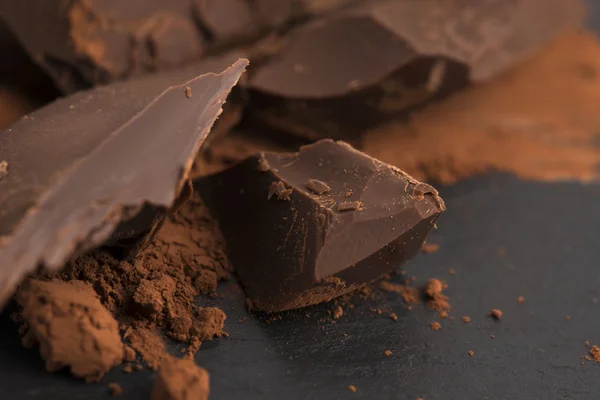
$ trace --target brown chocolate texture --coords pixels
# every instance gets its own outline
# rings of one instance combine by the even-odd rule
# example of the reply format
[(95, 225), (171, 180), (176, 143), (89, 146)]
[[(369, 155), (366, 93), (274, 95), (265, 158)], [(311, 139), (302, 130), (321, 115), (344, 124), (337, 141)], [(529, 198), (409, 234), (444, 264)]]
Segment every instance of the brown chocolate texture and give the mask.
[[(8, 149), (5, 160), (10, 166), (10, 173), (1, 181), (0, 210), (0, 305), (5, 302), (17, 283), (39, 265), (51, 270), (59, 269), (74, 253), (85, 251), (105, 243), (116, 230), (119, 239), (130, 238), (149, 231), (160, 217), (160, 213), (172, 205), (186, 180), (193, 160), (217, 117), (228, 94), (246, 67), (248, 61), (239, 61), (221, 75), (209, 74), (192, 79), (179, 86), (173, 86), (172, 75), (159, 75), (80, 93), (68, 98), (59, 100), (27, 117), (0, 136), (0, 147)], [(48, 153), (47, 149), (57, 141), (64, 143), (57, 152)], [(195, 95), (189, 98), (185, 94), (185, 87), (191, 87)]]

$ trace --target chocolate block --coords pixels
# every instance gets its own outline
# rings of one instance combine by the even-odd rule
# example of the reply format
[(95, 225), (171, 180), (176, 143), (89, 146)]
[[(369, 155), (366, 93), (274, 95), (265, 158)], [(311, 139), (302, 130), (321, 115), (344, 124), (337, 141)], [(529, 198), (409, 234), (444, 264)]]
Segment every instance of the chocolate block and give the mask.
[(424, 240), (445, 208), (444, 203), (432, 186), (417, 181), (396, 168), (374, 159), (342, 142), (324, 140), (304, 147), (297, 153), (262, 153), (248, 158), (232, 168), (198, 182), (204, 197), (220, 218), (221, 227), (228, 243), (229, 257), (254, 309), (271, 312), (298, 308), (326, 301), (355, 289), (387, 273), (418, 253)]
[(68, 93), (97, 84), (108, 83), (124, 77), (158, 68), (176, 66), (188, 61), (197, 59), (203, 54), (204, 39), (193, 21), (190, 0), (131, 0), (127, 1), (113, 0), (77, 0), (65, 3), (61, 0), (24, 0), (17, 2), (0, 2), (0, 13), (8, 26), (31, 56), (51, 77), (63, 92)]
[(475, 0), (452, 1), (444, 0), (419, 1), (407, 0), (359, 2), (357, 6), (340, 10), (325, 18), (312, 21), (294, 30), (285, 38), (286, 43), (277, 55), (254, 70), (249, 83), (254, 92), (251, 104), (255, 116), (274, 127), (313, 139), (325, 137), (352, 138), (391, 115), (396, 115), (464, 87), (470, 82), (478, 82), (491, 78), (532, 54), (567, 29), (579, 27), (583, 15), (582, 8), (577, 0), (511, 0), (507, 1)]
[(57, 270), (71, 256), (102, 244), (114, 235), (118, 239), (134, 238), (150, 231), (185, 186), (193, 159), (219, 114), (228, 94), (246, 67), (248, 61), (240, 60), (220, 75), (210, 74), (199, 76), (191, 69), (156, 75), (82, 92), (55, 102), (31, 114), (0, 135), (1, 159), (8, 164), (7, 174), (0, 182), (0, 307), (21, 279), (40, 265), (50, 270)]

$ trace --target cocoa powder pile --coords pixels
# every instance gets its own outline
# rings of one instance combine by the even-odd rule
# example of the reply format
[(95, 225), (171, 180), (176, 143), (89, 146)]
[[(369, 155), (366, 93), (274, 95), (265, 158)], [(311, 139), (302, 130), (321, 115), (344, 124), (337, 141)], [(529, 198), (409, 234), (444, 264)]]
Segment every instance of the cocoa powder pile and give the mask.
[[(201, 307), (194, 303), (194, 298), (201, 294), (211, 295), (215, 293), (218, 281), (230, 277), (231, 266), (224, 252), (224, 244), (218, 225), (212, 218), (197, 193), (176, 215), (169, 216), (148, 246), (131, 262), (119, 260), (106, 251), (98, 250), (70, 262), (59, 273), (39, 279), (53, 279), (46, 281), (33, 280), (20, 288), (17, 297), (22, 308), (21, 319), (25, 322), (24, 343), (40, 343), (40, 350), (49, 370), (53, 371), (69, 364), (74, 375), (95, 380), (122, 361), (133, 362), (136, 350), (150, 369), (158, 369), (165, 355), (161, 332), (177, 341), (189, 344), (187, 357), (192, 357), (203, 341), (226, 335), (223, 329), (226, 314), (218, 308)], [(95, 324), (111, 331), (111, 347), (119, 350), (107, 361), (93, 361), (100, 364), (96, 368), (86, 350), (89, 346), (69, 346), (80, 341), (91, 342), (89, 331), (74, 328), (82, 312)], [(62, 351), (49, 351), (58, 341), (70, 344)], [(123, 348), (116, 319), (119, 321), (124, 340), (130, 347)], [(138, 368), (137, 364), (127, 364), (125, 368), (128, 372)], [(78, 363), (83, 363), (94, 370), (82, 371)], [(53, 310), (65, 308), (65, 317)], [(102, 341), (97, 340), (91, 349), (102, 345)]]
[(21, 315), (23, 322), (21, 330), (23, 344), (28, 347), (39, 345), (41, 356), (45, 361), (47, 370), (51, 372), (57, 371), (68, 366), (73, 375), (83, 378), (87, 381), (97, 381), (111, 369), (122, 362), (125, 352), (119, 333), (118, 325), (112, 314), (102, 305), (93, 289), (86, 282), (75, 280), (67, 282), (57, 281), (42, 281), (30, 279), (23, 284), (17, 295), (17, 301), (22, 309)]

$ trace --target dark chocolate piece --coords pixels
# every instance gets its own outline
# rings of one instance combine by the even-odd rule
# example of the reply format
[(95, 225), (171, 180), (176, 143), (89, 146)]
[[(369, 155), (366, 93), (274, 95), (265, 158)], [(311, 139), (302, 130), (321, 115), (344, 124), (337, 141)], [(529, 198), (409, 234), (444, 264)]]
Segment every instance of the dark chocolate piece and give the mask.
[(321, 137), (350, 138), (383, 119), (464, 87), (469, 81), (478, 82), (492, 77), (529, 56), (566, 29), (578, 27), (584, 14), (577, 0), (510, 0), (506, 1), (476, 0), (453, 1), (443, 0), (422, 1), (404, 0), (359, 2), (357, 6), (341, 10), (325, 18), (310, 22), (292, 31), (286, 38), (286, 43), (277, 55), (254, 70), (248, 85), (254, 90), (253, 113), (271, 125), (313, 139)]
[[(105, 243), (113, 233), (120, 239), (136, 236), (156, 226), (155, 222), (174, 201), (185, 184), (195, 155), (207, 136), (227, 96), (248, 64), (241, 59), (220, 75), (208, 74), (191, 79), (192, 69), (156, 75), (78, 93), (60, 100), (26, 117), (0, 135), (1, 154), (10, 167), (10, 172), (0, 183), (0, 307), (12, 292), (16, 284), (39, 265), (55, 271), (72, 255)], [(186, 97), (185, 87), (192, 88), (194, 96)]]
[[(296, 154), (262, 153), (248, 158), (232, 168), (197, 182), (204, 198), (219, 216), (221, 227), (228, 243), (229, 256), (251, 303), (258, 310), (273, 312), (302, 307), (326, 301), (357, 288), (383, 275), (418, 253), (427, 235), (446, 207), (434, 187), (419, 182), (396, 168), (374, 159), (342, 142), (324, 140), (304, 147)], [(310, 180), (326, 181), (329, 191), (319, 195), (304, 185)], [(277, 191), (289, 190), (289, 201), (278, 201)], [(351, 189), (355, 199), (349, 201), (345, 195)], [(415, 197), (415, 187), (420, 195)]]
[(0, 1), (0, 14), (10, 29), (18, 38), (33, 60), (41, 66), (64, 92), (68, 93), (97, 84), (110, 82), (124, 77), (158, 68), (174, 66), (201, 57), (205, 40), (193, 21), (190, 0), (75, 0), (66, 3), (62, 0)]

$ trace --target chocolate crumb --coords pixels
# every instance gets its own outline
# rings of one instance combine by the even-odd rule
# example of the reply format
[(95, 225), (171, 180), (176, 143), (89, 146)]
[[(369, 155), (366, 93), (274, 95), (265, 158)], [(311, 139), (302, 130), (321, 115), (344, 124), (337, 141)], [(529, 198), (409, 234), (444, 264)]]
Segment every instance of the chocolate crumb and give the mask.
[(192, 96), (192, 91), (191, 87), (187, 86), (185, 88), (185, 93), (186, 97), (191, 98)]
[(8, 172), (8, 162), (4, 160), (2, 161), (0, 161), (0, 180), (1, 180), (7, 176)]
[(350, 211), (359, 211), (363, 210), (363, 203), (359, 201), (343, 201), (338, 204), (337, 210), (341, 212)]
[(470, 350), (468, 352), (469, 356), (474, 357), (475, 353), (474, 351)]
[(525, 302), (525, 300), (524, 296), (518, 296), (517, 301), (520, 304)]
[(588, 361), (592, 361), (592, 358), (588, 355), (584, 355), (583, 358)]
[(432, 322), (430, 325), (430, 329), (435, 332), (441, 330), (441, 324), (438, 322)]
[(123, 394), (123, 390), (121, 386), (117, 383), (110, 383), (106, 386), (108, 386), (108, 390), (110, 395), (113, 396), (119, 396)]
[(495, 339), (495, 335), (494, 334), (490, 334), (490, 338), (493, 339)]
[(349, 391), (353, 392), (357, 392), (357, 388), (353, 385), (349, 385), (348, 387)]
[(429, 254), (438, 251), (439, 247), (439, 245), (438, 244), (434, 244), (424, 243), (421, 248), (421, 251), (424, 253)]
[(492, 309), (489, 313), (488, 315), (492, 317), (497, 320), (500, 320), (502, 317), (503, 313), (501, 310), (497, 309)]
[(263, 156), (261, 156), (259, 160), (258, 170), (261, 172), (266, 172), (270, 170), (270, 166), (267, 159)]
[(448, 271), (448, 272), (450, 275), (454, 275), (456, 274), (456, 270), (452, 268), (451, 267)]
[(209, 373), (195, 364), (193, 360), (177, 359), (171, 356), (166, 356), (162, 363), (151, 394), (151, 400), (186, 400), (190, 399), (199, 400), (207, 400), (209, 395), (210, 388), (209, 379)]
[(339, 319), (343, 314), (343, 310), (341, 306), (338, 306), (333, 310), (332, 315), (334, 319)]
[(305, 183), (305, 187), (314, 193), (319, 195), (324, 194), (330, 191), (331, 191), (331, 189), (326, 183), (316, 179), (310, 179)]
[(590, 342), (586, 340), (584, 343), (585, 347), (589, 347), (590, 346)]
[(353, 191), (352, 190), (348, 190), (345, 194), (345, 198), (348, 198), (352, 196), (353, 195)]
[(464, 323), (469, 323), (471, 322), (471, 318), (468, 316), (464, 316), (461, 318)]
[(273, 182), (270, 186), (268, 194), (268, 199), (270, 199), (273, 195), (277, 195), (277, 200), (281, 200), (288, 201), (290, 200), (290, 196), (293, 191), (293, 188), (286, 188), (285, 184), (281, 181), (277, 182)]
[(394, 313), (390, 313), (390, 315), (389, 315), (391, 319), (395, 322), (398, 321), (398, 318), (396, 314)]
[(388, 350), (385, 350), (384, 355), (387, 357), (391, 356), (393, 354), (391, 350), (390, 352), (389, 348)]

